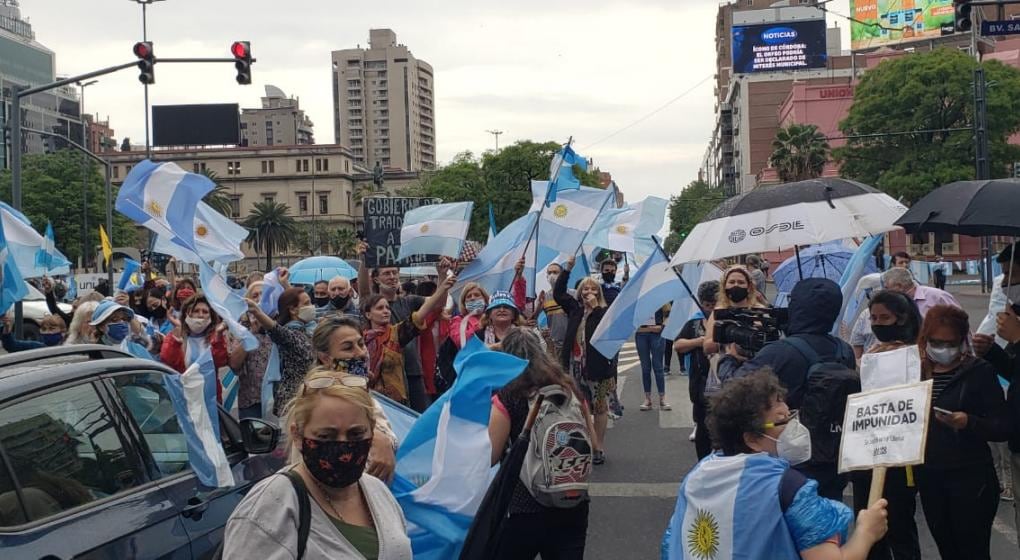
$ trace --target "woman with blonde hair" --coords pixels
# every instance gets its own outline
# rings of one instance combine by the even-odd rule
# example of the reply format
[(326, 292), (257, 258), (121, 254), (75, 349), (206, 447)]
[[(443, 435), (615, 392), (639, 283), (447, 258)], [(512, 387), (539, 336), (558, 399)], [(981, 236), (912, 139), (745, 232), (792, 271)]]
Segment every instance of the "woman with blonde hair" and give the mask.
[[(376, 426), (372, 401), (362, 377), (322, 370), (310, 373), (286, 408), (285, 423), (290, 449), (300, 454), (300, 460), (279, 471), (283, 476), (271, 476), (256, 484), (231, 515), (226, 525), (223, 558), (247, 560), (251, 558), (280, 559), (311, 558), (410, 560), (412, 555), (403, 512), (385, 484), (365, 471)], [(310, 526), (305, 543), (299, 540), (301, 499), (299, 492), (310, 497)]]
[[(757, 308), (766, 307), (761, 301), (750, 272), (742, 265), (735, 265), (728, 268), (724, 273), (720, 281), (719, 292), (715, 309), (750, 308)], [(704, 352), (709, 355), (725, 351), (731, 353), (739, 349), (731, 348), (723, 349), (715, 342), (714, 333), (715, 313), (713, 312), (709, 317), (706, 323), (706, 334), (703, 346)]]
[(78, 305), (72, 316), (72, 320), (68, 328), (68, 335), (64, 344), (70, 345), (79, 344), (91, 344), (96, 342), (96, 337), (95, 330), (90, 324), (92, 316), (99, 303), (96, 301), (86, 301)]

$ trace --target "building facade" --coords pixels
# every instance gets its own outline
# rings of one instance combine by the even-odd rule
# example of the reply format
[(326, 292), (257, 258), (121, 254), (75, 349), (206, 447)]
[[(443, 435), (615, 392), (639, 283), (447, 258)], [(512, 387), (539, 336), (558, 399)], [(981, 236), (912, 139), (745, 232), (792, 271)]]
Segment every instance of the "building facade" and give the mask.
[(434, 102), (434, 81), (432, 67), (424, 61), (415, 58), (406, 46), (397, 43), (396, 34), (390, 29), (372, 29), (368, 48), (346, 49), (332, 52), (335, 143), (350, 147), (356, 163), (371, 169), (378, 163), (384, 168), (411, 171), (429, 170), (436, 168), (436, 152)]
[(114, 130), (110, 126), (108, 119), (100, 121), (98, 115), (84, 114), (86, 137), (85, 147), (95, 154), (114, 151), (117, 147)]
[(265, 85), (266, 95), (261, 98), (261, 108), (242, 108), (240, 119), (240, 145), (253, 147), (270, 146), (315, 145), (312, 120), (299, 108), (299, 99), (287, 97), (281, 89), (272, 85)]

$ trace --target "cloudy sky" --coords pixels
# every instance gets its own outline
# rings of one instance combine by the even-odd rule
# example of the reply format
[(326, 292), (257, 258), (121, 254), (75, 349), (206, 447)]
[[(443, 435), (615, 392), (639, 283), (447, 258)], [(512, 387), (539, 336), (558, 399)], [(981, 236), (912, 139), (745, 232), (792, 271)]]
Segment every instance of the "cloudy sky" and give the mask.
[[(714, 24), (719, 0), (589, 0), (580, 4), (543, 0), (441, 0), (348, 2), (332, 0), (169, 0), (150, 5), (148, 31), (157, 56), (226, 57), (232, 40), (250, 40), (255, 58), (252, 86), (237, 86), (230, 65), (157, 65), (155, 85), (150, 88), (151, 104), (235, 102), (244, 107), (257, 107), (265, 84), (272, 84), (297, 97), (314, 122), (317, 142), (333, 142), (330, 51), (367, 44), (369, 28), (391, 28), (416, 56), (434, 66), (438, 155), (442, 163), (464, 150), (480, 152), (495, 146), (489, 130), (503, 130), (500, 145), (521, 139), (565, 141), (572, 134), (578, 151), (611, 173), (631, 201), (650, 195), (669, 197), (695, 178), (713, 122)], [(71, 75), (131, 60), (131, 46), (141, 38), (141, 8), (131, 0), (21, 0), (22, 13), (32, 21), (38, 41), (57, 52), (57, 73)], [(109, 118), (119, 140), (126, 135), (139, 144), (144, 137), (142, 87), (132, 69), (105, 77), (86, 90), (86, 111)], [(682, 97), (642, 122), (634, 123), (686, 92)]]

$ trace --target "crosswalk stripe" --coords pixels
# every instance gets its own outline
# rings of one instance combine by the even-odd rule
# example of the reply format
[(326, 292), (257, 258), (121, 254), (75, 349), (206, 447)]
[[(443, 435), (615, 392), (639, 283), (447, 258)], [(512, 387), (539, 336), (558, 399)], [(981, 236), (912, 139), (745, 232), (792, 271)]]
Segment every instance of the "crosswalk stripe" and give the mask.
[(672, 411), (659, 410), (659, 428), (692, 428), (694, 425), (691, 406), (688, 396), (688, 378), (681, 376), (670, 376), (665, 378), (666, 382), (666, 399), (672, 406)]

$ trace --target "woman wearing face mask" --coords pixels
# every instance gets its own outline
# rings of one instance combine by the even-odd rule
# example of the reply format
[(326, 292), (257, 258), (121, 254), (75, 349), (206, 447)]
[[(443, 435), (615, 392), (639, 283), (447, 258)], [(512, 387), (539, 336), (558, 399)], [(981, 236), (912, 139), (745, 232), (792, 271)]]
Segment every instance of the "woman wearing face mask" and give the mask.
[[(239, 418), (262, 418), (261, 390), (263, 381), (269, 362), (273, 342), (257, 320), (252, 319), (251, 314), (245, 314), (239, 322), (252, 333), (258, 341), (258, 348), (249, 352), (245, 350), (241, 341), (230, 338), (230, 366), (238, 376), (238, 410)], [(253, 283), (247, 288), (245, 296), (247, 300), (260, 301), (264, 282), (258, 281)]]
[(718, 538), (719, 520), (733, 519), (733, 503), (740, 503), (743, 531), (728, 534), (733, 558), (802, 558), (806, 560), (865, 560), (871, 547), (886, 531), (885, 499), (860, 512), (853, 535), (849, 534), (853, 513), (845, 504), (818, 496), (818, 484), (790, 467), (811, 458), (810, 434), (785, 404), (785, 391), (770, 372), (759, 372), (728, 382), (713, 400), (707, 422), (713, 440), (721, 450), (698, 463), (685, 477), (681, 485), (676, 507), (663, 541), (663, 556), (691, 558), (706, 557), (716, 549), (705, 547), (703, 539), (688, 538), (689, 533)]
[(560, 363), (575, 380), (589, 402), (589, 408), (594, 416), (593, 463), (599, 465), (605, 462), (604, 442), (608, 421), (608, 397), (615, 387), (615, 373), (612, 360), (603, 356), (590, 343), (591, 338), (608, 308), (600, 284), (592, 278), (584, 278), (578, 286), (576, 298), (567, 295), (567, 283), (575, 261), (571, 256), (558, 278), (553, 293), (554, 298), (564, 310), (569, 318), (565, 339), (560, 357)]
[(316, 308), (307, 292), (302, 288), (288, 288), (281, 295), (278, 302), (279, 313), (276, 319), (287, 328), (293, 330), (301, 332), (310, 337), (316, 326)]
[(14, 339), (10, 316), (6, 314), (1, 317), (3, 325), (3, 333), (0, 337), (0, 341), (4, 350), (9, 353), (55, 346), (62, 344), (67, 332), (67, 328), (63, 320), (57, 315), (48, 315), (39, 323), (39, 341)]
[(933, 379), (931, 421), (929, 425), (924, 464), (918, 470), (918, 486), (925, 518), (943, 559), (990, 559), (991, 530), (999, 502), (999, 485), (988, 441), (1005, 441), (1010, 435), (1010, 417), (997, 376), (990, 364), (974, 356), (969, 343), (969, 321), (966, 312), (951, 306), (937, 305), (927, 311), (918, 343), (922, 358), (922, 379)]
[[(163, 363), (182, 373), (207, 351), (211, 349), (214, 364), (217, 369), (227, 366), (229, 362), (226, 338), (219, 328), (221, 323), (219, 316), (214, 312), (203, 294), (199, 293), (188, 299), (181, 307), (182, 322), (179, 329), (166, 337), (161, 348), (160, 358)], [(217, 384), (217, 396), (222, 403), (221, 384)]]
[(169, 315), (165, 297), (165, 292), (164, 288), (154, 287), (144, 291), (144, 300), (147, 311), (147, 316), (154, 332), (157, 332), (165, 336), (169, 334), (174, 330), (175, 326)]
[(181, 308), (187, 300), (197, 293), (197, 285), (191, 280), (186, 278), (177, 281), (170, 297), (171, 308), (170, 313), (175, 318), (179, 318)]
[(68, 334), (64, 344), (70, 345), (79, 344), (92, 344), (96, 342), (97, 336), (94, 327), (90, 324), (92, 316), (95, 310), (99, 306), (99, 301), (84, 301), (78, 304), (72, 315), (72, 319), (68, 329)]
[[(741, 265), (735, 265), (726, 270), (720, 284), (720, 290), (717, 300), (716, 309), (763, 307), (751, 276), (747, 269)], [(743, 353), (736, 344), (730, 344), (725, 348), (721, 348), (719, 344), (715, 342), (714, 333), (715, 313), (708, 318), (706, 325), (706, 334), (703, 349), (707, 355), (712, 355), (722, 351), (736, 357), (743, 357)]]
[(111, 346), (119, 346), (127, 340), (145, 349), (149, 349), (151, 341), (144, 333), (143, 329), (135, 320), (135, 314), (129, 307), (118, 304), (111, 300), (103, 300), (96, 307), (92, 315), (90, 324), (95, 330), (97, 338), (96, 343)]
[(273, 386), (273, 415), (281, 416), (283, 405), (294, 396), (313, 361), (310, 339), (305, 328), (289, 328), (285, 326), (302, 303), (306, 305), (310, 302), (310, 298), (302, 288), (287, 288), (279, 298), (277, 320), (264, 313), (255, 299), (247, 299), (248, 312), (253, 324), (257, 323), (275, 345), (279, 354), (279, 370), (280, 380)]
[(431, 390), (426, 379), (426, 390), (430, 392), (433, 400), (450, 388), (457, 375), (453, 365), (456, 356), (463, 344), (480, 329), (481, 319), (490, 300), (488, 292), (477, 283), (471, 282), (463, 286), (458, 303), (459, 315), (439, 322), (439, 338), (441, 342), (437, 351), (436, 364), (437, 372), (433, 379)]
[[(223, 556), (224, 560), (294, 559), (303, 548), (305, 558), (408, 560), (413, 558), (403, 513), (384, 482), (365, 472), (376, 428), (371, 397), (364, 388), (345, 385), (345, 379), (358, 379), (353, 376), (338, 377), (335, 372), (321, 371), (308, 374), (295, 398), (287, 406), (286, 424), (291, 447), (300, 453), (301, 460), (281, 471), (281, 476), (271, 476), (256, 484), (234, 511), (226, 525)], [(306, 492), (311, 502), (310, 530), (306, 543), (298, 542), (299, 500), (296, 492)], [(296, 477), (294, 483), (286, 477)]]

